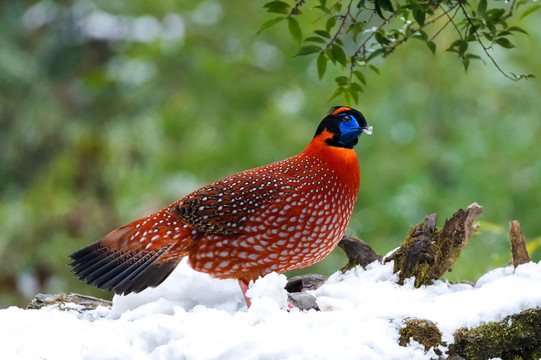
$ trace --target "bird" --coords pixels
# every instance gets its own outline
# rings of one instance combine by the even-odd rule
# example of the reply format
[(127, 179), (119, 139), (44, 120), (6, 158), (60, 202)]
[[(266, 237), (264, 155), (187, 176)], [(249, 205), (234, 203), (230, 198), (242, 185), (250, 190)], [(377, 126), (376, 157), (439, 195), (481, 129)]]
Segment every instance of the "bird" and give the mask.
[(372, 129), (361, 112), (346, 106), (334, 106), (320, 123), (313, 138), (303, 152), (284, 160), (234, 174), (196, 190), (170, 205), (155, 213), (114, 230), (98, 241), (70, 255), (72, 270), (79, 279), (104, 290), (112, 290), (119, 295), (142, 292), (145, 288), (160, 286), (185, 256), (193, 269), (219, 279), (237, 279), (248, 308), (251, 303), (246, 293), (250, 283), (271, 272), (281, 273), (306, 267), (323, 259), (333, 250), (345, 233), (357, 199), (360, 183), (360, 170), (357, 155), (353, 149), (362, 133), (372, 134)]

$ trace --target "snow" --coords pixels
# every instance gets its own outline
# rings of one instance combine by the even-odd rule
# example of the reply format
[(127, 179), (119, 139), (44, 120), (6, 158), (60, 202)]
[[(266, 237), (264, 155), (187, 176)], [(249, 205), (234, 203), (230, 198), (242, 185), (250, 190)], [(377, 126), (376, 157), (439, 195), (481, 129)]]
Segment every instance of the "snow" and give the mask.
[(112, 310), (104, 307), (80, 313), (75, 304), (63, 311), (54, 306), (33, 310), (25, 310), (15, 307), (0, 310), (0, 358), (11, 359), (321, 359), (427, 359), (438, 358), (432, 349), (425, 354), (424, 348), (415, 342), (405, 347), (398, 346), (399, 331), (408, 317), (432, 320), (443, 333), (445, 341), (452, 342), (452, 335), (458, 327), (475, 327), (484, 322), (497, 321), (522, 310), (541, 306), (541, 263), (527, 263), (516, 268), (509, 267), (493, 270), (482, 277), (475, 286), (437, 281), (432, 285), (415, 289), (411, 278), (402, 286), (396, 284), (397, 276), (392, 273), (393, 264), (370, 264), (367, 269), (357, 268), (344, 274), (336, 273), (321, 288), (310, 292), (316, 297), (321, 311), (287, 311), (287, 294), (283, 288), (286, 282), (286, 276), (272, 273), (254, 283), (247, 293), (252, 299), (252, 307), (247, 309), (236, 281), (215, 279), (194, 271), (183, 261), (161, 286), (128, 296), (114, 296)]

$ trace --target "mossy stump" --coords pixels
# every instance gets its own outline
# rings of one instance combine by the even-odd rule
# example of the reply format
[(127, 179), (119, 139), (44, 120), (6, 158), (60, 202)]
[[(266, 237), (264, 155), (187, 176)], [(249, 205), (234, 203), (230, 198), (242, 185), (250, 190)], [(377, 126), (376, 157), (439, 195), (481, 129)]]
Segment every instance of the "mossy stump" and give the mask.
[(382, 262), (382, 257), (375, 252), (370, 246), (360, 239), (350, 236), (344, 236), (338, 244), (338, 245), (345, 253), (348, 259), (348, 263), (341, 269), (342, 273), (357, 266), (360, 266), (364, 268), (371, 263), (375, 261)]
[(425, 221), (411, 229), (402, 246), (385, 259), (385, 263), (394, 259), (394, 273), (399, 273), (399, 284), (403, 284), (405, 279), (415, 276), (415, 287), (431, 284), (433, 280), (438, 279), (449, 270), (458, 258), (460, 253), (466, 246), (470, 238), (478, 228), (472, 224), (477, 216), (481, 214), (483, 208), (476, 203), (472, 203), (466, 210), (460, 209), (449, 219), (445, 223), (442, 229), (436, 228), (437, 214), (426, 215)]
[(494, 358), (532, 360), (541, 358), (541, 308), (525, 310), (518, 314), (509, 316), (499, 322), (493, 322), (485, 324), (473, 329), (461, 328), (456, 331), (454, 335), (455, 342), (449, 346), (449, 359), (456, 359), (462, 358), (471, 359), (490, 359)]
[(422, 319), (409, 319), (405, 321), (405, 326), (399, 330), (399, 345), (403, 346), (407, 346), (411, 339), (424, 346), (426, 352), (431, 348), (434, 348), (434, 352), (438, 355), (441, 355), (441, 350), (437, 349), (438, 346), (443, 344), (442, 341), (442, 333), (434, 323), (428, 320)]

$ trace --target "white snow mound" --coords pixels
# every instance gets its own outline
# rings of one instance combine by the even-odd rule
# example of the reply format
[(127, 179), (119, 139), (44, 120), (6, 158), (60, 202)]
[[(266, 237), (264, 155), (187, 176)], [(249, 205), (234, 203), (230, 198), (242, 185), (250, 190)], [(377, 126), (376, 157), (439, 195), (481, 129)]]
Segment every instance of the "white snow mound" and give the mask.
[(344, 274), (336, 273), (318, 290), (311, 292), (316, 297), (321, 311), (287, 311), (286, 276), (273, 273), (255, 282), (247, 293), (252, 299), (252, 307), (247, 309), (236, 280), (218, 280), (194, 271), (183, 261), (165, 282), (157, 288), (126, 296), (114, 296), (112, 309), (101, 307), (81, 314), (74, 310), (63, 311), (53, 306), (37, 310), (25, 310), (15, 307), (0, 310), (1, 359), (263, 359), (427, 359), (438, 358), (432, 350), (426, 353), (417, 342), (401, 348), (398, 344), (399, 332), (406, 318), (430, 319), (443, 331), (445, 341), (451, 342), (453, 332), (460, 327), (474, 327), (484, 322), (498, 321), (523, 309), (541, 307), (541, 263), (530, 263), (519, 266), (516, 270), (511, 267), (497, 269), (486, 274), (474, 286), (437, 281), (432, 285), (415, 289), (411, 278), (402, 286), (396, 285), (397, 277), (392, 273), (393, 264), (370, 264), (366, 270), (356, 268)]

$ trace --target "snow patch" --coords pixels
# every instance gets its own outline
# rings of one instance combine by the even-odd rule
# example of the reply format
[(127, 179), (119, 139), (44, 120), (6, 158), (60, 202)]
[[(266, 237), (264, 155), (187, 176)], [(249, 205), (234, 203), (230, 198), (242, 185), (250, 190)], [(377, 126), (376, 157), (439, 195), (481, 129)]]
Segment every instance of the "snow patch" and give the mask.
[(541, 263), (527, 263), (515, 269), (508, 267), (494, 270), (484, 275), (475, 286), (437, 281), (432, 285), (415, 289), (411, 278), (402, 287), (396, 284), (397, 276), (392, 273), (393, 264), (370, 264), (366, 270), (356, 268), (344, 274), (336, 273), (320, 288), (311, 292), (317, 299), (321, 311), (287, 311), (287, 294), (283, 288), (286, 282), (285, 276), (272, 273), (252, 284), (247, 294), (252, 300), (252, 307), (247, 309), (236, 280), (218, 280), (194, 271), (183, 261), (165, 282), (157, 288), (126, 296), (114, 296), (112, 310), (102, 307), (79, 314), (76, 305), (64, 312), (53, 306), (37, 310), (25, 310), (14, 307), (0, 310), (0, 337), (3, 341), (1, 358), (12, 359), (246, 359), (361, 359), (437, 359), (433, 349), (426, 353), (421, 345), (413, 341), (406, 348), (398, 345), (399, 331), (406, 318), (420, 318), (434, 321), (443, 333), (444, 341), (452, 342), (452, 335), (458, 327), (475, 327), (485, 322), (496, 321), (525, 309), (541, 306)]

